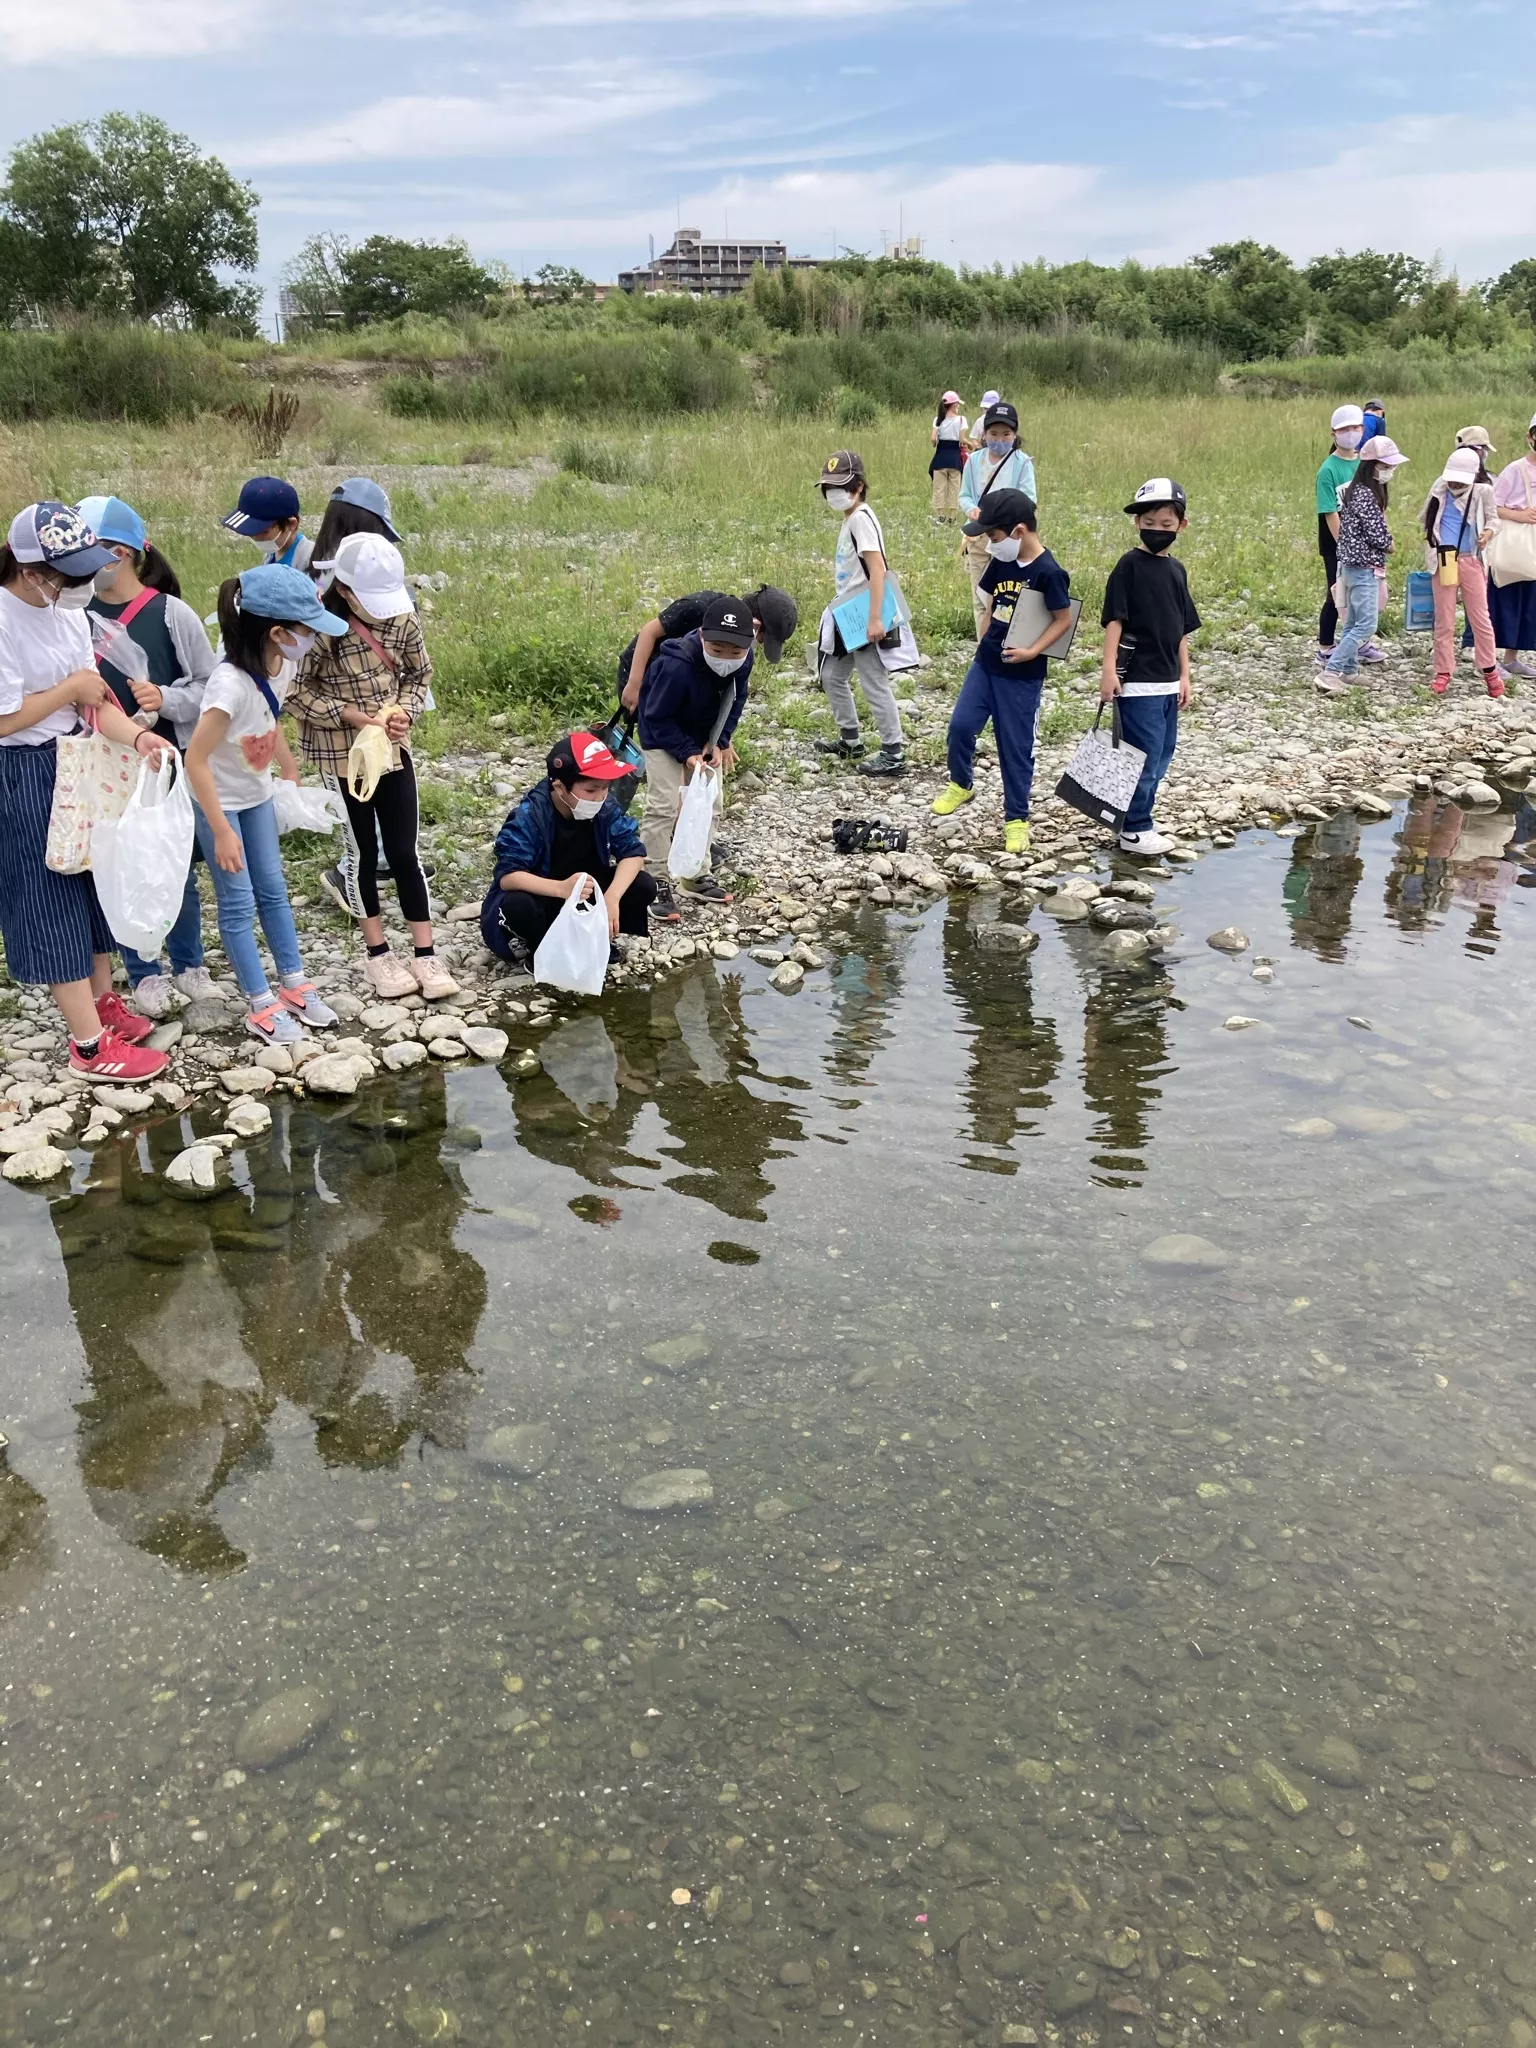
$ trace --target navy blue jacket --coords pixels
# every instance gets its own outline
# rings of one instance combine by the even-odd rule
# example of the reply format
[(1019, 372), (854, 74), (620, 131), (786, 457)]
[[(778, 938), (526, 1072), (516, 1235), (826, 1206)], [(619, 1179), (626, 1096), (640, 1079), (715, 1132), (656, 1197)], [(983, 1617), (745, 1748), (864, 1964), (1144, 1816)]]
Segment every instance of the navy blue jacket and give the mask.
[[(502, 876), (519, 870), (548, 878), (557, 816), (547, 779), (531, 788), (505, 820), (495, 843), (492, 884), (486, 899), (487, 907), (499, 898)], [(593, 821), (597, 859), (602, 866), (613, 868), (626, 858), (644, 858), (645, 849), (638, 827), (610, 795)]]
[(663, 641), (654, 654), (644, 676), (639, 709), (639, 735), (642, 747), (664, 751), (680, 762), (686, 762), (708, 743), (724, 697), (734, 684), (734, 699), (717, 740), (722, 747), (730, 741), (747, 702), (753, 657), (750, 650), (742, 667), (731, 677), (716, 676), (705, 660), (700, 632), (696, 630), (682, 637)]

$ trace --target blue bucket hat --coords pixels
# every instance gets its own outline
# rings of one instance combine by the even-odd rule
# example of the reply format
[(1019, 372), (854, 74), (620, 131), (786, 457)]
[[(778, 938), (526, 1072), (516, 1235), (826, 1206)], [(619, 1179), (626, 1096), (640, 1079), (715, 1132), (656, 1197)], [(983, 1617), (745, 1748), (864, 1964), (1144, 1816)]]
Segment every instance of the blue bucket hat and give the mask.
[(96, 495), (81, 499), (75, 509), (101, 542), (114, 545), (126, 546), (138, 553), (144, 549), (147, 537), (145, 524), (141, 516), (124, 501), (115, 496)]
[(360, 476), (343, 480), (332, 492), (332, 502), (342, 502), (368, 511), (382, 521), (386, 537), (398, 546), (403, 538), (393, 525), (390, 499), (383, 487), (370, 478)]
[(238, 579), (241, 611), (284, 624), (299, 625), (328, 636), (338, 636), (348, 631), (348, 624), (320, 604), (313, 584), (305, 573), (281, 564), (265, 564), (242, 571)]

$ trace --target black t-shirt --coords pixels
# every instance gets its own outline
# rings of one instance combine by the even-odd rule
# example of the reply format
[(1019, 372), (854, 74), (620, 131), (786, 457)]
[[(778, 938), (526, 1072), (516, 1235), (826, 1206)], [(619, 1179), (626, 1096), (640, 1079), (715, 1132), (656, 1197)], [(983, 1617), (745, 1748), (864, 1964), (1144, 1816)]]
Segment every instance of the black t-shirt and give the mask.
[[(701, 628), (707, 608), (725, 594), (710, 589), (690, 594), (671, 601), (657, 612), (663, 639), (679, 638)], [(620, 690), (627, 683), (637, 641), (638, 635), (629, 642), (619, 659), (618, 674)]]
[(1180, 675), (1180, 642), (1200, 627), (1201, 621), (1190, 594), (1185, 566), (1170, 553), (1154, 555), (1139, 546), (1123, 555), (1112, 570), (1106, 586), (1101, 624), (1120, 623), (1123, 629), (1123, 646), (1130, 648), (1120, 670), (1123, 683), (1167, 683)]
[(599, 867), (594, 822), (564, 818), (557, 809), (556, 813), (549, 874), (551, 879), (564, 879), (579, 873), (592, 874), (601, 888), (607, 888), (613, 871)]
[(976, 659), (986, 672), (996, 677), (1030, 683), (1043, 681), (1047, 672), (1047, 656), (1026, 664), (1003, 660), (1003, 647), (1020, 594), (1026, 589), (1038, 590), (1049, 612), (1057, 612), (1070, 608), (1069, 576), (1047, 548), (1030, 563), (1010, 563), (992, 559), (978, 581), (978, 587), (992, 596), (991, 622), (978, 647)]
[[(163, 690), (183, 680), (182, 667), (166, 621), (167, 606), (163, 593), (153, 598), (136, 613), (125, 630), (146, 654), (150, 681)], [(110, 662), (101, 662), (100, 673), (127, 714), (133, 716), (138, 710), (127, 676)], [(116, 621), (127, 607), (93, 597), (88, 610), (107, 620)], [(163, 737), (174, 740), (174, 728), (168, 720), (160, 718), (153, 729)]]

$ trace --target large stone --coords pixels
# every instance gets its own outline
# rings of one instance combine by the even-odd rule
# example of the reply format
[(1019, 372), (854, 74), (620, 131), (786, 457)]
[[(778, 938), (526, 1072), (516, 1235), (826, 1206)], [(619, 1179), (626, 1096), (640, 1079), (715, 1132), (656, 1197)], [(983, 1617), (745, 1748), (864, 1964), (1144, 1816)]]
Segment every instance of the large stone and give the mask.
[(1336, 1733), (1316, 1737), (1305, 1737), (1296, 1744), (1296, 1761), (1312, 1775), (1333, 1786), (1348, 1789), (1359, 1787), (1365, 1780), (1365, 1765), (1360, 1753), (1350, 1741)]
[(210, 1195), (218, 1191), (229, 1177), (222, 1149), (213, 1143), (204, 1142), (185, 1149), (166, 1167), (165, 1180), (176, 1192), (193, 1196)]
[(383, 1064), (390, 1072), (400, 1072), (428, 1060), (428, 1049), (414, 1038), (403, 1038), (384, 1046), (382, 1053)]
[(1189, 1233), (1171, 1233), (1160, 1237), (1143, 1247), (1141, 1255), (1143, 1263), (1161, 1268), (1207, 1271), (1217, 1270), (1229, 1264), (1230, 1254), (1205, 1237)]
[(72, 1123), (72, 1118), (66, 1115), (61, 1126), (55, 1117), (45, 1111), (25, 1122), (0, 1131), (0, 1158), (20, 1155), (47, 1145)]
[(422, 1035), (430, 1039), (464, 1038), (469, 1028), (459, 1014), (450, 1010), (433, 1010), (419, 1020), (418, 1027)]
[(428, 1038), (427, 1049), (432, 1057), (441, 1060), (458, 1060), (467, 1056), (469, 1049), (463, 1038), (457, 1035), (433, 1035)]
[(246, 1768), (264, 1769), (287, 1760), (309, 1746), (329, 1721), (333, 1708), (329, 1696), (317, 1687), (305, 1685), (291, 1689), (267, 1700), (251, 1714), (239, 1732), (235, 1745), (236, 1762)]
[(502, 1426), (491, 1432), (479, 1445), (477, 1456), (482, 1463), (516, 1478), (531, 1478), (543, 1471), (554, 1455), (557, 1441), (554, 1431), (548, 1424), (535, 1422)]
[(1103, 896), (1090, 906), (1090, 921), (1096, 928), (1106, 931), (1127, 930), (1148, 931), (1157, 923), (1156, 912), (1149, 903), (1123, 900), (1112, 896)]
[(1148, 932), (1135, 930), (1110, 930), (1102, 941), (1099, 950), (1100, 957), (1106, 964), (1125, 966), (1134, 965), (1144, 960), (1152, 949)]
[(901, 1838), (915, 1834), (919, 1825), (917, 1816), (898, 1803), (883, 1801), (875, 1803), (864, 1809), (861, 1818), (863, 1825), (873, 1833), (889, 1838)]
[(1251, 943), (1247, 935), (1238, 927), (1230, 926), (1212, 933), (1207, 937), (1207, 945), (1213, 949), (1231, 953), (1239, 953), (1248, 949)]
[(232, 1104), (225, 1118), (225, 1128), (245, 1140), (253, 1139), (269, 1130), (273, 1122), (271, 1110), (265, 1104), (245, 1095)]
[(648, 1362), (674, 1374), (707, 1360), (711, 1354), (711, 1345), (701, 1332), (687, 1331), (676, 1337), (659, 1341), (645, 1347), (641, 1355)]
[(1329, 1106), (1331, 1118), (1338, 1127), (1355, 1134), (1364, 1135), (1386, 1135), (1400, 1132), (1410, 1124), (1410, 1118), (1406, 1113), (1365, 1104), (1342, 1103)]
[(362, 1080), (368, 1077), (371, 1070), (370, 1064), (353, 1056), (334, 1052), (311, 1059), (303, 1068), (303, 1083), (311, 1093), (331, 1096), (348, 1097), (355, 1095)]
[(793, 992), (799, 989), (805, 978), (805, 969), (798, 961), (786, 959), (769, 976), (770, 983), (782, 992)]
[(69, 1164), (68, 1155), (51, 1145), (41, 1144), (7, 1157), (3, 1169), (3, 1176), (7, 1181), (18, 1184), (39, 1184), (50, 1180), (67, 1171)]
[(1004, 921), (997, 921), (976, 926), (973, 931), (974, 944), (984, 949), (1020, 957), (1032, 951), (1040, 942), (1040, 935), (1028, 927)]
[(1253, 1776), (1276, 1809), (1290, 1818), (1297, 1818), (1309, 1808), (1307, 1796), (1286, 1777), (1275, 1764), (1266, 1760), (1255, 1765)]
[(229, 1094), (263, 1094), (270, 1091), (275, 1083), (276, 1076), (268, 1067), (253, 1065), (227, 1067), (219, 1073), (219, 1085)]
[(497, 1064), (505, 1057), (509, 1043), (508, 1033), (498, 1028), (483, 1026), (465, 1026), (462, 1035), (464, 1043), (475, 1057), (481, 1060)]
[(295, 1069), (292, 1053), (286, 1045), (274, 1045), (260, 1047), (252, 1064), (280, 1077), (291, 1075)]
[(713, 1504), (714, 1490), (708, 1471), (697, 1468), (677, 1468), (650, 1473), (631, 1482), (620, 1491), (620, 1503), (625, 1509), (642, 1513), (657, 1513)]
[(96, 1101), (128, 1114), (141, 1114), (152, 1110), (155, 1106), (155, 1096), (145, 1089), (107, 1084), (95, 1087), (92, 1092)]
[(1086, 921), (1090, 911), (1089, 901), (1079, 895), (1058, 892), (1043, 899), (1040, 907), (1043, 911), (1061, 921)]
[(368, 1031), (383, 1032), (411, 1018), (413, 1013), (401, 1004), (387, 1003), (376, 1003), (366, 1008), (356, 1020)]
[(1455, 801), (1463, 807), (1476, 808), (1497, 806), (1500, 802), (1499, 791), (1486, 781), (1479, 779), (1470, 779), (1455, 792)]

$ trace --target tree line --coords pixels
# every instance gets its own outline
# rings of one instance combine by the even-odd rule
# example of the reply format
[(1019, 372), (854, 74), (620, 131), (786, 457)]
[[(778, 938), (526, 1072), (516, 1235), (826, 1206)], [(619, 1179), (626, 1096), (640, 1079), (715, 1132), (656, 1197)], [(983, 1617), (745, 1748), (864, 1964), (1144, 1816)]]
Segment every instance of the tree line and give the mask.
[[(1468, 288), (1430, 262), (1401, 252), (1337, 251), (1300, 265), (1273, 246), (1242, 240), (1218, 245), (1182, 265), (1046, 263), (974, 269), (909, 258), (871, 258), (851, 249), (809, 271), (757, 272), (744, 299), (732, 302), (649, 301), (643, 310), (658, 322), (728, 335), (749, 325), (783, 335), (838, 336), (931, 324), (954, 328), (1085, 329), (1129, 341), (1152, 340), (1214, 352), (1238, 363), (1308, 354), (1345, 355), (1376, 348), (1458, 352), (1531, 346), (1536, 337), (1536, 257), (1515, 262), (1498, 278)], [(34, 136), (12, 150), (0, 196), (0, 323), (46, 325), (81, 317), (255, 333), (262, 295), (252, 278), (258, 261), (257, 192), (152, 115), (111, 114)], [(625, 309), (590, 306), (591, 284), (576, 267), (550, 264), (521, 282), (498, 263), (477, 261), (462, 241), (427, 242), (377, 234), (357, 243), (324, 233), (310, 238), (283, 271), (284, 305), (296, 331), (330, 324), (355, 329), (403, 318), (506, 318), (556, 305), (564, 317), (625, 318)]]

